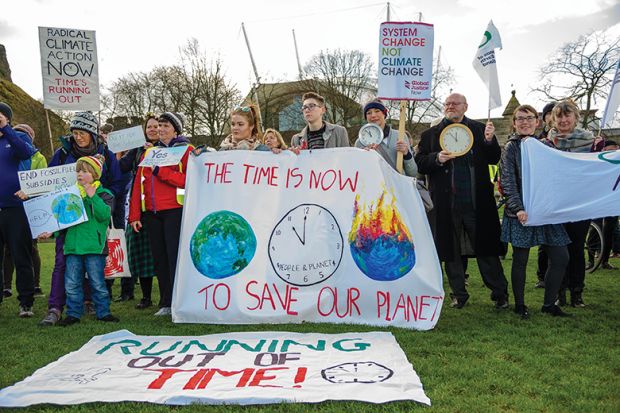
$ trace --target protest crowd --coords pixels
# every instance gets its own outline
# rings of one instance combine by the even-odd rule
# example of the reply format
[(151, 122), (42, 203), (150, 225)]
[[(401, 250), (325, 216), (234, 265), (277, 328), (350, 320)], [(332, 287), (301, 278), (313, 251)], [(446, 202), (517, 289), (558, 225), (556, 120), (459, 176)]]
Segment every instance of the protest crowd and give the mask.
[[(188, 156), (209, 156), (210, 148), (193, 146), (189, 138), (183, 135), (184, 117), (179, 113), (147, 114), (142, 127), (147, 141), (143, 146), (115, 154), (107, 147), (107, 137), (113, 125), (101, 125), (91, 112), (78, 112), (71, 118), (69, 135), (60, 138), (62, 144), (48, 164), (33, 143), (34, 131), (27, 124), (13, 125), (10, 102), (0, 104), (0, 247), (4, 289), (0, 299), (12, 296), (12, 275), (14, 267), (19, 317), (33, 317), (33, 301), (47, 293), (48, 309), (39, 326), (68, 326), (79, 322), (84, 313), (93, 314), (101, 322), (119, 322), (110, 310), (110, 301), (134, 301), (136, 284), (140, 285), (141, 297), (134, 308), (147, 311), (157, 301), (155, 316), (170, 316), (180, 238)], [(512, 132), (504, 149), (500, 148), (492, 122), (482, 123), (465, 116), (468, 106), (466, 96), (453, 92), (444, 101), (444, 117), (422, 133), (416, 146), (409, 140), (401, 139), (387, 121), (388, 109), (378, 98), (369, 102), (363, 108), (365, 120), (384, 131), (380, 142), (365, 145), (358, 137), (353, 146), (363, 150), (376, 151), (396, 170), (398, 154), (402, 154), (403, 174), (428, 184), (431, 206), (427, 212), (439, 259), (443, 263), (451, 293), (449, 307), (462, 309), (468, 301), (466, 271), (468, 258), (475, 258), (483, 281), (497, 310), (509, 308), (510, 296), (509, 283), (499, 258), (506, 255), (507, 244), (512, 245), (512, 267), (510, 277), (514, 313), (525, 320), (530, 315), (524, 299), (526, 268), (531, 248), (538, 247), (538, 287), (545, 289), (541, 311), (552, 316), (564, 317), (574, 314), (565, 311), (566, 307), (586, 307), (585, 284), (586, 259), (583, 247), (590, 220), (526, 227), (529, 212), (524, 206), (521, 179), (521, 144), (527, 139), (535, 139), (560, 151), (584, 153), (617, 150), (617, 143), (578, 127), (580, 109), (570, 100), (548, 103), (540, 113), (531, 105), (519, 105), (512, 115)], [(346, 128), (325, 121), (326, 103), (323, 97), (313, 92), (303, 94), (301, 112), (307, 125), (286, 144), (278, 131), (271, 128), (261, 133), (257, 108), (252, 105), (238, 107), (230, 113), (230, 134), (222, 141), (218, 150), (270, 151), (276, 156), (286, 150), (294, 152), (351, 146)], [(87, 221), (55, 233), (43, 233), (33, 240), (22, 203), (29, 197), (19, 189), (18, 171), (63, 165), (76, 163), (77, 185), (88, 217)], [(112, 281), (104, 278), (107, 251), (106, 234), (110, 225), (125, 229), (129, 266), (132, 277), (121, 278), (121, 296), (112, 298)], [(443, 130), (456, 124), (464, 125), (473, 133), (472, 146), (463, 154), (454, 154), (439, 145)], [(50, 291), (41, 291), (41, 266), (37, 240), (54, 238), (55, 254)], [(151, 149), (185, 147), (178, 165), (148, 167), (139, 165)], [(619, 252), (611, 248), (619, 217), (606, 217), (603, 221), (605, 237), (609, 238), (602, 262), (604, 268), (613, 269), (608, 259)], [(505, 204), (500, 221), (488, 166), (499, 164), (500, 188)], [(151, 296), (155, 277), (159, 286), (159, 298)]]

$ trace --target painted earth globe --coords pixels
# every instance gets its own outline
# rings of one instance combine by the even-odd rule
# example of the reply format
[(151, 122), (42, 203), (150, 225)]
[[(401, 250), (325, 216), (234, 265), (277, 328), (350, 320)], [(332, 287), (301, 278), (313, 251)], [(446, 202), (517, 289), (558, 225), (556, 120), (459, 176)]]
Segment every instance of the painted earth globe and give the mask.
[(72, 193), (65, 193), (56, 197), (52, 202), (51, 206), (54, 216), (60, 224), (65, 225), (70, 224), (78, 220), (82, 215), (82, 211), (83, 211), (81, 198), (77, 195)]
[(243, 270), (250, 262), (255, 255), (257, 242), (255, 235), (250, 225), (241, 215), (228, 211), (217, 211), (206, 216), (198, 225), (192, 236), (190, 243), (190, 253), (195, 268), (204, 276), (214, 279), (220, 279), (232, 276)]

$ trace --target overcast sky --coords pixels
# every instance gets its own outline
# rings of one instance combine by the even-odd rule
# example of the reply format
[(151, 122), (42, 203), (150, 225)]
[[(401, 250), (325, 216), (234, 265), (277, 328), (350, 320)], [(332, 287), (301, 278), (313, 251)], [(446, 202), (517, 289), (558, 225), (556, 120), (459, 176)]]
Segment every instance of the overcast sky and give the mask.
[[(97, 34), (100, 82), (107, 87), (117, 78), (131, 71), (148, 71), (155, 66), (174, 64), (178, 56), (178, 48), (193, 36), (209, 54), (220, 54), (230, 78), (245, 96), (253, 81), (253, 75), (240, 24), (244, 21), (262, 82), (296, 79), (297, 67), (291, 29), (295, 29), (302, 64), (322, 49), (361, 49), (377, 59), (379, 24), (386, 20), (386, 3), (369, 0), (315, 1), (275, 0), (192, 1), (66, 0), (15, 0), (4, 2), (0, 20), (0, 41), (6, 48), (14, 82), (36, 99), (43, 98), (37, 26), (95, 30)], [(441, 63), (453, 67), (456, 79), (453, 89), (466, 95), (470, 104), (468, 115), (475, 118), (486, 116), (487, 92), (472, 66), (472, 60), (488, 21), (492, 18), (503, 40), (503, 50), (497, 52), (500, 86), (504, 106), (514, 88), (521, 103), (531, 103), (540, 109), (545, 103), (529, 91), (537, 82), (537, 70), (559, 46), (593, 30), (607, 30), (612, 36), (620, 36), (620, 2), (616, 0), (531, 0), (509, 1), (487, 0), (429, 0), (407, 1), (391, 1), (393, 21), (415, 21), (421, 11), (423, 21), (435, 25), (435, 53), (441, 44)], [(504, 108), (492, 110), (492, 116), (499, 116)]]

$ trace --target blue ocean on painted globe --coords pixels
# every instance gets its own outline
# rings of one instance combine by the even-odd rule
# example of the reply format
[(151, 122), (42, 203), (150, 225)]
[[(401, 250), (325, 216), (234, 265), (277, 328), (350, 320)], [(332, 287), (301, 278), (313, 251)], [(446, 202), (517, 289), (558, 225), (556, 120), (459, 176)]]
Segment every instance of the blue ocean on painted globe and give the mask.
[(51, 206), (54, 216), (61, 225), (67, 225), (76, 221), (82, 217), (83, 205), (81, 198), (77, 195), (72, 193), (66, 193), (58, 196), (53, 200)]
[(220, 279), (232, 276), (243, 270), (250, 262), (255, 254), (257, 241), (254, 233), (248, 222), (238, 214), (228, 211), (217, 211), (206, 216), (198, 225), (190, 241), (190, 252), (194, 266), (204, 276), (214, 279)]
[(372, 204), (369, 208), (359, 206), (359, 194), (356, 198), (354, 208), (354, 217), (351, 230), (348, 237), (351, 253), (354, 261), (360, 270), (371, 279), (379, 281), (393, 281), (405, 276), (414, 266), (416, 261), (414, 245), (410, 234), (393, 202), (389, 206), (385, 204), (385, 192), (383, 192), (374, 209)]

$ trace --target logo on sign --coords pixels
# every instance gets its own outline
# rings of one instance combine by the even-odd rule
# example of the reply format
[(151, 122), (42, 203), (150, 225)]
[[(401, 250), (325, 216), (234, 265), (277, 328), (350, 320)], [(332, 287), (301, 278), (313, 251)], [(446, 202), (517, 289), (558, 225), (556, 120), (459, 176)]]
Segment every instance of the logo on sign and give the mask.
[(108, 255), (106, 259), (106, 265), (104, 271), (105, 277), (109, 277), (119, 273), (123, 272), (123, 269), (125, 258), (120, 239), (108, 239), (107, 243), (109, 251)]

